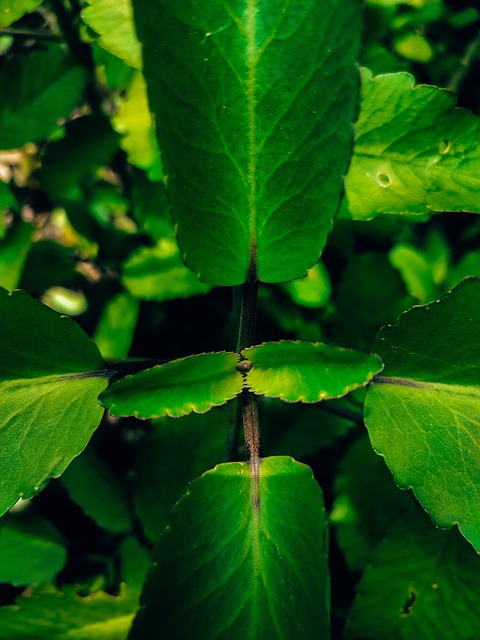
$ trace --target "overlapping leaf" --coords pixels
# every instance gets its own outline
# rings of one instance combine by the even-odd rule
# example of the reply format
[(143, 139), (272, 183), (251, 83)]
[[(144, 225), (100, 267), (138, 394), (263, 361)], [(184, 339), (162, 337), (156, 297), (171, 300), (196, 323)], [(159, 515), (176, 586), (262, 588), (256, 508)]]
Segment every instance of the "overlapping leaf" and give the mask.
[(43, 0), (0, 0), (0, 28), (8, 27), (13, 23), (21, 18), (26, 14), (34, 11), (41, 4)]
[(287, 402), (316, 402), (330, 398), (338, 398), (359, 387), (366, 385), (383, 367), (381, 360), (375, 355), (332, 346), (328, 344), (293, 341), (282, 341), (278, 342), (266, 343), (245, 350), (241, 353), (254, 365), (247, 375), (247, 384), (254, 393), (274, 397), (278, 397)]
[(329, 624), (327, 610), (328, 577), (326, 559), (324, 510), (321, 491), (309, 468), (289, 458), (275, 457), (261, 460), (258, 476), (251, 473), (248, 463), (232, 463), (219, 465), (192, 483), (186, 496), (175, 505), (168, 527), (158, 544), (142, 595), (142, 607), (133, 625), (129, 640), (151, 640), (163, 637), (173, 640), (210, 640), (227, 637), (233, 640), (276, 639), (281, 640), (327, 638)]
[(386, 362), (384, 372), (371, 383), (365, 403), (365, 420), (374, 449), (384, 457), (398, 485), (411, 489), (438, 526), (447, 527), (457, 524), (465, 537), (480, 551), (480, 441), (478, 437), (480, 422), (480, 279), (469, 278), (439, 300), (427, 306), (414, 308), (400, 317), (397, 323), (380, 331), (372, 348)]
[(406, 73), (388, 74), (372, 78), (369, 70), (363, 70), (360, 114), (356, 126), (354, 152), (346, 179), (346, 195), (340, 216), (367, 221), (378, 214), (422, 214), (438, 211), (463, 211), (480, 212), (480, 206), (477, 194), (479, 186), (480, 152), (476, 141), (480, 134), (480, 119), (467, 110), (455, 108), (455, 96), (448, 91), (437, 87), (422, 85), (414, 86), (413, 77)]
[(107, 385), (102, 371), (103, 361), (96, 347), (74, 322), (37, 302), (21, 291), (10, 293), (0, 288), (0, 469), (0, 513), (6, 512), (20, 497), (30, 497), (39, 491), (50, 478), (60, 476), (72, 459), (83, 450), (103, 416), (96, 397)]
[(166, 364), (156, 366), (126, 377), (110, 386), (100, 397), (101, 402), (114, 416), (133, 416), (144, 419), (164, 416), (179, 417), (193, 412), (204, 413), (214, 406), (221, 405), (237, 395), (243, 387), (243, 377), (235, 368), (239, 360), (238, 354), (221, 352), (195, 355), (172, 361)]
[(238, 285), (254, 273), (264, 282), (279, 282), (302, 276), (318, 260), (335, 213), (350, 152), (353, 119), (357, 94), (357, 72), (353, 65), (358, 51), (360, 1), (354, 0), (308, 0), (291, 4), (280, 0), (258, 3), (252, 0), (229, 3), (188, 0), (184, 2), (133, 0), (136, 29), (143, 46), (144, 71), (148, 87), (151, 107), (157, 118), (157, 129), (179, 241), (189, 266), (204, 281), (216, 285)]

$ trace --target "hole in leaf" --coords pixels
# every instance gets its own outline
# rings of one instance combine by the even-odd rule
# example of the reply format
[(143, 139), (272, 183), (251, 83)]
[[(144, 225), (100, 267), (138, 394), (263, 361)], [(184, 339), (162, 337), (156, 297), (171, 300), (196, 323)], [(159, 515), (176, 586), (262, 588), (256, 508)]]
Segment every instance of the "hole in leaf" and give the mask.
[(414, 604), (416, 600), (416, 593), (412, 590), (411, 589), (409, 598), (406, 600), (400, 612), (401, 616), (405, 616), (409, 615)]
[(392, 180), (388, 175), (381, 173), (376, 176), (376, 177), (378, 184), (382, 187), (389, 187), (392, 182)]
[(451, 141), (445, 140), (441, 140), (439, 144), (439, 153), (443, 155), (449, 153), (452, 149), (452, 145)]

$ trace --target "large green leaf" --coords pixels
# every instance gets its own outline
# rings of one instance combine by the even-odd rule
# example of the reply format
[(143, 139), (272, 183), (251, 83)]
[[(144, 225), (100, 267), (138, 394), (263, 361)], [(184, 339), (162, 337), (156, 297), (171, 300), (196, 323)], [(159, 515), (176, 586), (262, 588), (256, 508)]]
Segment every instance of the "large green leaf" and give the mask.
[(365, 405), (365, 420), (374, 449), (384, 457), (399, 486), (411, 489), (438, 526), (449, 527), (456, 523), (465, 537), (480, 551), (480, 441), (478, 437), (480, 422), (480, 279), (473, 278), (465, 280), (451, 292), (428, 306), (416, 307), (402, 315), (396, 324), (382, 328), (372, 348), (385, 360), (385, 371), (370, 384)]
[(335, 213), (350, 153), (353, 117), (357, 98), (357, 72), (353, 65), (358, 49), (360, 1), (354, 0), (307, 0), (287, 3), (283, 0), (239, 0), (230, 3), (219, 0), (186, 0), (182, 2), (133, 0), (137, 31), (143, 46), (144, 69), (152, 109), (156, 116), (158, 136), (180, 243), (190, 268), (204, 281), (218, 285), (238, 285), (254, 274), (267, 283), (301, 277), (318, 260)]
[(5, 149), (16, 148), (30, 142), (36, 142), (51, 135), (58, 127), (58, 121), (69, 116), (72, 110), (80, 105), (86, 81), (86, 71), (82, 68), (74, 65), (70, 59), (58, 48), (45, 51), (37, 51), (27, 56), (18, 55), (3, 65), (0, 74), (0, 94), (3, 98), (0, 102), (0, 148)]
[(144, 419), (166, 416), (179, 417), (193, 412), (204, 413), (214, 406), (222, 405), (242, 391), (243, 383), (242, 375), (235, 369), (240, 357), (233, 353), (218, 352), (191, 356), (153, 367), (132, 375), (127, 376), (110, 387), (99, 397), (101, 402), (114, 416), (133, 416)]
[(479, 186), (480, 152), (476, 143), (480, 132), (480, 119), (467, 110), (455, 108), (455, 96), (447, 91), (433, 86), (415, 85), (412, 76), (404, 72), (373, 77), (367, 69), (362, 72), (362, 85), (360, 115), (356, 126), (354, 152), (346, 180), (346, 195), (341, 212), (342, 216), (366, 221), (378, 214), (422, 214), (438, 211), (463, 211), (480, 212), (480, 204), (476, 196)]
[(100, 35), (99, 44), (110, 53), (122, 59), (127, 65), (140, 69), (142, 65), (141, 56), (141, 48), (136, 35), (133, 21), (131, 0), (87, 0), (90, 5), (83, 10), (81, 15), (86, 24)]
[(323, 503), (320, 489), (309, 468), (285, 456), (262, 459), (257, 476), (251, 473), (248, 463), (231, 463), (219, 465), (192, 483), (187, 494), (172, 511), (170, 522), (154, 553), (152, 570), (148, 574), (141, 601), (143, 606), (134, 622), (129, 640), (148, 640), (163, 637), (173, 640), (210, 640), (229, 637), (233, 640), (296, 640), (328, 637), (327, 595), (328, 591)]
[(253, 368), (247, 373), (247, 382), (250, 389), (255, 393), (272, 397), (277, 397), (288, 402), (316, 402), (330, 398), (337, 398), (368, 383), (376, 373), (380, 372), (383, 366), (381, 360), (376, 355), (363, 353), (326, 344), (295, 341), (267, 342), (245, 350), (241, 353), (253, 364)]
[(20, 290), (10, 293), (0, 288), (0, 469), (0, 514), (6, 511), (21, 497), (28, 498), (38, 492), (50, 478), (60, 476), (72, 459), (83, 450), (102, 418), (102, 410), (97, 401), (98, 394), (104, 389), (106, 382), (102, 371), (103, 361), (96, 347), (74, 322), (39, 303)]
[(13, 23), (21, 18), (26, 14), (35, 11), (42, 2), (44, 0), (0, 0), (0, 28), (8, 27)]
[(477, 638), (480, 625), (480, 611), (478, 605), (480, 594), (480, 558), (455, 530), (447, 532), (435, 529), (424, 514), (417, 511), (391, 528), (388, 535), (376, 549), (357, 587), (358, 594), (351, 610), (345, 633), (346, 638), (381, 640), (448, 640), (453, 637), (457, 640), (470, 640)]

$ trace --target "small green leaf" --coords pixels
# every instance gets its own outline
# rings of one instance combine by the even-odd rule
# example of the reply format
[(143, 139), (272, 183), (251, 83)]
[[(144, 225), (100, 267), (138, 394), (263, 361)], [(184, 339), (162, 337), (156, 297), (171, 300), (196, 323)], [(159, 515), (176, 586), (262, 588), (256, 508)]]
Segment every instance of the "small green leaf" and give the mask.
[(43, 0), (0, 0), (0, 28), (4, 28), (9, 26), (21, 18), (26, 14), (34, 11), (42, 4)]
[(432, 265), (427, 256), (419, 249), (407, 243), (397, 243), (389, 253), (389, 258), (391, 263), (400, 273), (404, 281), (408, 293), (422, 303), (431, 302), (439, 293), (434, 280), (434, 275), (432, 271)]
[(139, 312), (139, 303), (127, 294), (121, 293), (116, 296), (107, 302), (101, 316), (95, 331), (94, 340), (102, 355), (106, 359), (121, 359), (127, 357), (131, 346)]
[(152, 640), (163, 637), (173, 640), (210, 640), (229, 637), (233, 640), (277, 640), (327, 638), (329, 631), (327, 607), (328, 579), (326, 556), (324, 511), (321, 491), (309, 468), (289, 458), (275, 457), (261, 460), (258, 476), (252, 475), (248, 463), (232, 463), (219, 465), (192, 483), (187, 494), (173, 509), (170, 521), (154, 553), (153, 565), (147, 577), (141, 601), (143, 605), (133, 625), (129, 640)]
[(89, 447), (71, 463), (62, 476), (61, 481), (66, 488), (70, 496), (83, 510), (86, 514), (93, 518), (98, 525), (115, 533), (124, 533), (129, 531), (133, 528), (127, 496), (124, 488), (118, 479), (102, 458)]
[(133, 0), (136, 28), (143, 47), (144, 71), (164, 164), (171, 204), (177, 224), (179, 242), (186, 257), (186, 263), (206, 283), (231, 286), (243, 283), (250, 274), (265, 282), (279, 282), (302, 276), (318, 260), (335, 215), (350, 154), (353, 118), (356, 106), (358, 75), (354, 64), (358, 51), (361, 2), (354, 0), (306, 0), (300, 2), (240, 0), (233, 5), (209, 0), (159, 1)]
[(224, 459), (225, 441), (229, 417), (227, 408), (217, 408), (207, 414), (201, 415), (193, 413), (184, 417), (180, 421), (164, 418), (155, 423), (152, 430), (140, 444), (135, 463), (135, 471), (133, 483), (134, 499), (136, 512), (143, 525), (145, 533), (152, 541), (157, 541), (165, 527), (169, 511), (186, 490), (188, 483)]
[(149, 109), (145, 80), (141, 72), (137, 71), (133, 75), (124, 95), (117, 99), (117, 111), (112, 117), (112, 123), (115, 130), (122, 136), (120, 145), (127, 155), (129, 162), (135, 166), (146, 171), (150, 179), (159, 181), (163, 179), (163, 174), (153, 121)]
[(459, 640), (469, 640), (477, 637), (480, 626), (480, 614), (478, 603), (480, 596), (480, 558), (455, 530), (447, 532), (436, 529), (421, 512), (417, 511), (390, 528), (389, 534), (376, 549), (357, 587), (358, 594), (351, 609), (345, 632), (345, 638), (381, 640), (436, 640), (454, 637)]
[(28, 498), (38, 492), (50, 478), (61, 475), (72, 459), (84, 449), (103, 416), (96, 397), (107, 385), (101, 369), (104, 365), (97, 348), (74, 322), (39, 303), (20, 290), (10, 293), (0, 288), (0, 469), (0, 514), (5, 512), (21, 497)]
[(22, 223), (14, 227), (8, 231), (5, 238), (0, 241), (0, 286), (6, 289), (11, 290), (15, 289), (19, 284), (30, 247), (34, 229), (31, 225)]
[(19, 55), (3, 64), (0, 75), (0, 94), (2, 98), (0, 105), (0, 148), (5, 149), (17, 148), (29, 142), (36, 142), (51, 135), (58, 127), (59, 120), (68, 117), (73, 109), (81, 103), (86, 80), (86, 71), (82, 68), (74, 65), (69, 57), (58, 48), (53, 48), (46, 51), (37, 51), (28, 55)]
[(113, 416), (133, 416), (143, 419), (166, 416), (179, 417), (194, 412), (203, 414), (214, 406), (222, 405), (242, 391), (243, 383), (242, 375), (235, 369), (240, 357), (233, 353), (220, 352), (195, 355), (162, 364), (129, 376), (115, 383), (99, 396), (101, 402)]
[(318, 263), (309, 269), (305, 278), (295, 279), (283, 285), (285, 290), (289, 293), (295, 303), (310, 308), (320, 308), (326, 306), (330, 297), (331, 289), (328, 273), (322, 263)]
[(385, 361), (385, 371), (370, 384), (365, 405), (365, 420), (374, 449), (384, 457), (399, 486), (411, 489), (438, 526), (447, 527), (457, 524), (465, 537), (480, 551), (480, 468), (478, 461), (480, 450), (478, 431), (480, 424), (480, 385), (478, 373), (480, 366), (480, 279), (472, 278), (465, 280), (452, 291), (428, 306), (416, 307), (402, 315), (396, 324), (381, 329), (372, 347)]
[(7, 213), (8, 208), (12, 207), (12, 208), (16, 207), (17, 203), (15, 198), (9, 187), (9, 184), (5, 183), (0, 178), (0, 239), (2, 239), (5, 235), (7, 225), (6, 224), (5, 214)]
[(368, 220), (379, 214), (422, 214), (440, 211), (461, 211), (480, 212), (479, 200), (476, 196), (479, 186), (480, 153), (476, 141), (480, 133), (480, 119), (469, 111), (455, 107), (455, 96), (446, 90), (426, 85), (414, 86), (414, 79), (407, 73), (387, 74), (372, 78), (368, 69), (362, 72), (362, 85), (360, 114), (356, 126), (353, 156), (346, 179), (346, 195), (341, 212), (341, 217)]
[(208, 293), (212, 286), (200, 282), (195, 274), (188, 269), (183, 262), (182, 257), (174, 238), (164, 237), (153, 247), (145, 247), (134, 252), (123, 265), (122, 282), (131, 295), (138, 299), (162, 301)]
[(83, 9), (81, 14), (82, 18), (88, 26), (101, 36), (97, 42), (110, 53), (123, 60), (127, 65), (140, 69), (142, 65), (141, 56), (141, 48), (136, 35), (134, 26), (131, 0), (87, 0), (90, 6)]
[(328, 344), (293, 341), (281, 341), (262, 344), (245, 350), (241, 353), (254, 365), (247, 375), (247, 382), (250, 389), (255, 393), (272, 397), (277, 397), (287, 402), (303, 402), (312, 403), (331, 398), (338, 398), (359, 387), (366, 385), (383, 367), (381, 360), (375, 355), (332, 346)]
[(10, 516), (0, 531), (0, 582), (10, 583), (14, 585), (35, 585), (53, 578), (63, 567), (66, 561), (66, 550), (59, 534), (48, 521), (35, 517), (19, 515), (21, 516)]
[(0, 640), (71, 640), (125, 640), (135, 612), (138, 606), (138, 590), (133, 588), (123, 586), (119, 595), (113, 596), (100, 591), (85, 597), (80, 597), (72, 587), (64, 587), (63, 592), (53, 591), (46, 592), (34, 591), (24, 597), (17, 598), (15, 605), (0, 607)]

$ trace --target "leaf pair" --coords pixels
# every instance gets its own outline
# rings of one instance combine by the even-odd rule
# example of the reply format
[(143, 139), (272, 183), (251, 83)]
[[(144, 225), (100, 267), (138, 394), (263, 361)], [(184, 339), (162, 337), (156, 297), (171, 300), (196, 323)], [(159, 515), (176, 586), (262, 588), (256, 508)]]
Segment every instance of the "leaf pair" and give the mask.
[(109, 387), (101, 396), (101, 403), (115, 416), (135, 416), (143, 419), (166, 416), (179, 417), (191, 412), (204, 413), (212, 407), (223, 404), (240, 393), (245, 385), (255, 393), (272, 397), (277, 397), (288, 402), (316, 402), (330, 398), (337, 398), (365, 384), (382, 369), (381, 360), (376, 356), (319, 343), (282, 341), (262, 344), (242, 351), (242, 356), (254, 366), (242, 375), (239, 355), (234, 353), (214, 353), (191, 356), (151, 368), (123, 379)]

